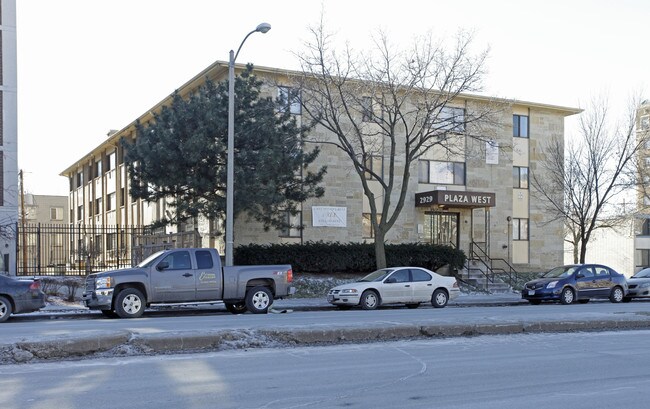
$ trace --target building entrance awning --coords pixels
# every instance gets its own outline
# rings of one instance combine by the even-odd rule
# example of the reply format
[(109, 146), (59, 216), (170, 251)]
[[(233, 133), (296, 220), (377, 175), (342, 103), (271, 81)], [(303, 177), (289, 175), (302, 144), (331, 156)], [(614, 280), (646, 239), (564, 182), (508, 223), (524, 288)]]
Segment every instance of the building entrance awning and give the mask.
[(444, 190), (435, 190), (427, 192), (416, 193), (415, 198), (415, 207), (428, 207), (434, 205), (449, 207), (481, 208), (494, 207), (496, 204), (496, 198), (495, 193), (485, 192), (454, 191)]

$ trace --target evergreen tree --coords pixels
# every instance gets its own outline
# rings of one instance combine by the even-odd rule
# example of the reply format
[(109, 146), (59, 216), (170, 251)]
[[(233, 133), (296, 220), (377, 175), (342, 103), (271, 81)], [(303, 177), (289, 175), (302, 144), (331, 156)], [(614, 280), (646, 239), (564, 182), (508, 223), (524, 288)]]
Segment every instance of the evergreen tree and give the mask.
[[(164, 218), (160, 224), (178, 223), (200, 215), (212, 219), (225, 218), (226, 199), (228, 107), (228, 82), (215, 83), (208, 80), (194, 93), (185, 99), (176, 91), (169, 106), (163, 106), (147, 124), (136, 123), (136, 140), (121, 140), (126, 149), (125, 161), (128, 167), (131, 182), (130, 193), (132, 197), (154, 202), (164, 198), (175, 211), (173, 220)], [(262, 84), (253, 74), (253, 65), (248, 65), (245, 71), (235, 80), (234, 199), (235, 216), (245, 213), (251, 218), (263, 224), (264, 228), (287, 228), (286, 211), (296, 215), (298, 204), (312, 197), (322, 197), (324, 189), (318, 186), (326, 171), (325, 167), (312, 172), (308, 168), (320, 153), (318, 148), (308, 152), (304, 151), (303, 138), (309, 128), (299, 126), (282, 101), (260, 96)]]

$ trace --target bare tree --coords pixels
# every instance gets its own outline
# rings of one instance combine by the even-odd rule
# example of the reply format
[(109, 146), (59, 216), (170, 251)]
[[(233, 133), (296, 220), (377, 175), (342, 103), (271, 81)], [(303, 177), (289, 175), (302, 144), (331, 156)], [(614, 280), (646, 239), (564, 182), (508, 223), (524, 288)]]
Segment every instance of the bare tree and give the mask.
[(417, 38), (410, 49), (392, 48), (386, 33), (380, 31), (373, 41), (374, 47), (367, 53), (354, 52), (349, 46), (340, 53), (333, 49), (333, 35), (327, 34), (321, 20), (320, 26), (310, 29), (311, 41), (306, 41), (306, 51), (297, 55), (301, 65), (301, 74), (295, 78), (302, 92), (303, 114), (327, 132), (313, 132), (308, 141), (335, 146), (349, 158), (352, 170), (358, 177), (368, 200), (378, 268), (386, 267), (385, 244), (387, 234), (398, 220), (408, 194), (413, 194), (408, 188), (411, 172), (417, 172), (418, 159), (432, 150), (441, 150), (453, 154), (464, 154), (466, 138), (491, 139), (484, 126), (492, 121), (494, 108), (489, 102), (469, 108), (462, 102), (464, 93), (480, 91), (488, 50), (472, 54), (472, 35), (460, 32), (450, 47), (430, 36)]
[(541, 148), (541, 154), (546, 160), (540, 161), (540, 171), (531, 171), (531, 184), (534, 189), (532, 193), (545, 208), (551, 220), (564, 220), (566, 233), (565, 240), (573, 246), (574, 263), (584, 263), (588, 244), (595, 230), (620, 227), (630, 214), (618, 204), (626, 201), (640, 183), (638, 163), (640, 150), (644, 149), (648, 136), (636, 131), (636, 102), (632, 103), (623, 122), (616, 124), (611, 124), (607, 101), (603, 98), (594, 100), (580, 118), (578, 135), (564, 144), (556, 138)]

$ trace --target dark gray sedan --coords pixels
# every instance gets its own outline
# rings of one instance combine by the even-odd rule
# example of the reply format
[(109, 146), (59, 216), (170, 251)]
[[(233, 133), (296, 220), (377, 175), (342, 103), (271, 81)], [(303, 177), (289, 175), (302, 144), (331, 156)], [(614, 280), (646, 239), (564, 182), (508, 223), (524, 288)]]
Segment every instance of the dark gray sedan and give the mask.
[(4, 322), (9, 318), (11, 314), (32, 312), (36, 311), (45, 306), (45, 296), (41, 289), (39, 281), (30, 279), (18, 279), (11, 277), (0, 275), (0, 323)]

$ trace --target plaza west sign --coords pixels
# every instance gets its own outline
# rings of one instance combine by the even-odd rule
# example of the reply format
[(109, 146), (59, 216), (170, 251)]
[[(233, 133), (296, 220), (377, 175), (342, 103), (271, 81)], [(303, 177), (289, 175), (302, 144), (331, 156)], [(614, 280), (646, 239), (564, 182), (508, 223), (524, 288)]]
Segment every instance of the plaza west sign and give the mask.
[(416, 203), (416, 207), (426, 207), (436, 205), (450, 207), (494, 207), (496, 203), (495, 193), (483, 192), (452, 191), (444, 190), (436, 190), (431, 192), (416, 193), (415, 197)]

